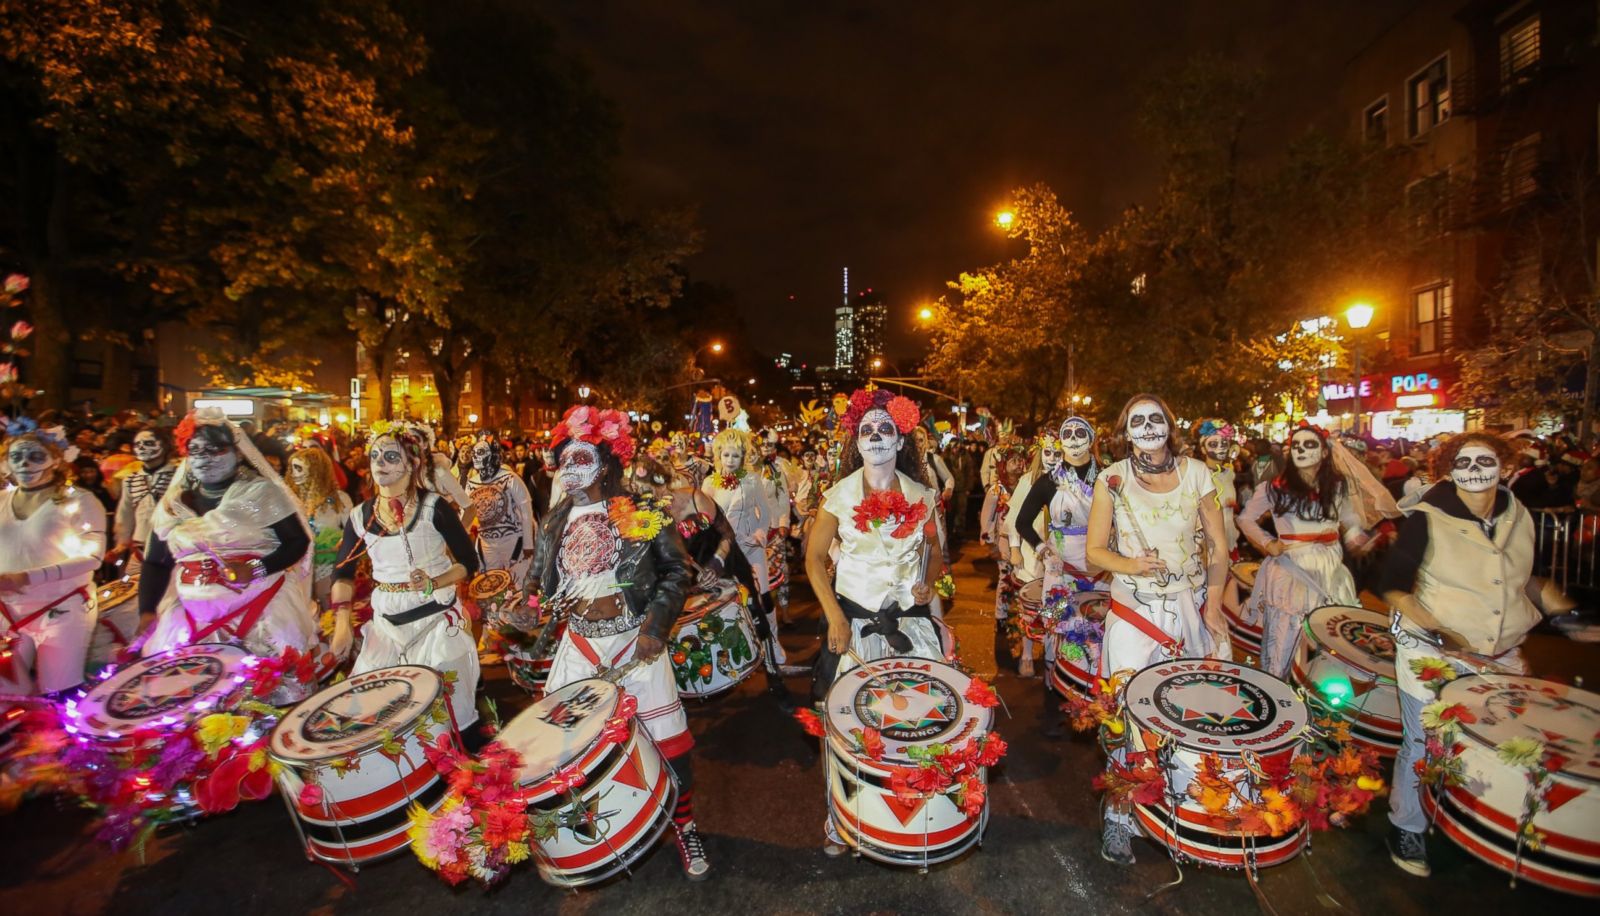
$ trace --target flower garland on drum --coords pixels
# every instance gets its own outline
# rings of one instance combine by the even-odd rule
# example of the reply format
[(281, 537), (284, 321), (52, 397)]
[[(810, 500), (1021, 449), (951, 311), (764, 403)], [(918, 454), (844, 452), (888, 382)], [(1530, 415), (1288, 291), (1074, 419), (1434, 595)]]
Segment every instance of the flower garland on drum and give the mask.
[(283, 711), (264, 702), (288, 677), (314, 684), (318, 658), (290, 648), (278, 659), (249, 659), (245, 698), (234, 708), (194, 719), (154, 725), (124, 735), (115, 748), (80, 733), (78, 699), (32, 710), (19, 729), (18, 745), (11, 756), (11, 771), (17, 776), (0, 802), (0, 810), (28, 795), (54, 793), (76, 796), (96, 816), (94, 838), (116, 851), (141, 846), (162, 825), (230, 811), (243, 800), (261, 800), (272, 793), (276, 766), (266, 757), (270, 725)]
[(869, 494), (854, 508), (853, 517), (856, 530), (863, 532), (878, 529), (891, 522), (895, 524), (889, 533), (896, 539), (903, 539), (915, 533), (927, 513), (927, 505), (920, 501), (911, 504), (899, 491), (885, 490)]
[(737, 626), (729, 625), (719, 614), (707, 613), (696, 625), (696, 633), (679, 639), (671, 648), (670, 659), (679, 690), (686, 690), (698, 683), (707, 684), (711, 682), (714, 671), (720, 668), (731, 677), (732, 667), (754, 658), (754, 651), (745, 633)]

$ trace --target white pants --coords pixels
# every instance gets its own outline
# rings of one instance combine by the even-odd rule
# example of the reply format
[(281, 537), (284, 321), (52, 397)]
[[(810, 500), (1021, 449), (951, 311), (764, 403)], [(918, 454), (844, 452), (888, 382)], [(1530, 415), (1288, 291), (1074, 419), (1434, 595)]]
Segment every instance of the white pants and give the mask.
[[(637, 717), (667, 758), (678, 757), (692, 748), (693, 740), (666, 650), (650, 663), (631, 670), (618, 685), (637, 700)], [(606, 637), (586, 638), (575, 634), (569, 624), (557, 648), (546, 684), (546, 695), (576, 681), (599, 676), (606, 669), (619, 667), (633, 660), (639, 629)]]
[[(64, 599), (56, 607), (34, 619), (21, 629), (17, 635), (32, 642), (35, 654), (34, 677), (35, 690), (39, 693), (53, 693), (76, 686), (84, 680), (88, 651), (97, 621), (97, 613), (81, 596), (75, 594)], [(11, 615), (19, 619), (31, 614), (42, 602), (10, 609)], [(0, 617), (4, 632), (10, 632), (10, 624)]]
[[(409, 623), (397, 625), (386, 620), (381, 604), (388, 593), (375, 592), (373, 596), (373, 617), (362, 629), (362, 648), (352, 668), (352, 675), (381, 668), (405, 664), (426, 666), (442, 673), (451, 671), (456, 675), (450, 702), (457, 726), (463, 730), (477, 721), (476, 694), (480, 677), (480, 666), (475, 643), (462, 611), (457, 604), (446, 611)], [(392, 607), (386, 613), (399, 613)], [(416, 593), (397, 593), (408, 597)]]

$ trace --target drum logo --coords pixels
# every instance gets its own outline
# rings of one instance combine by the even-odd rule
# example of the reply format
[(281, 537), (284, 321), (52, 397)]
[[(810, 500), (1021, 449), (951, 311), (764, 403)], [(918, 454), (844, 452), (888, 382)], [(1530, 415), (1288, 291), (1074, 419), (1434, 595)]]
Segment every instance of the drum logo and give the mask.
[(341, 743), (396, 721), (413, 703), (413, 686), (405, 680), (385, 679), (368, 682), (336, 695), (308, 714), (302, 727), (302, 736), (308, 742), (319, 744)]
[(1154, 704), (1169, 720), (1195, 732), (1215, 736), (1236, 736), (1266, 731), (1277, 716), (1277, 711), (1268, 694), (1258, 686), (1245, 679), (1214, 671), (1194, 671), (1174, 675), (1158, 685), (1154, 692)]
[(581, 725), (602, 701), (602, 696), (591, 687), (585, 686), (571, 696), (556, 703), (548, 710), (538, 717), (542, 721), (564, 731), (569, 731)]
[(172, 660), (152, 666), (113, 692), (106, 704), (106, 711), (111, 716), (124, 719), (142, 719), (158, 715), (183, 707), (212, 690), (224, 675), (223, 662), (218, 658), (206, 656), (191, 656)]
[(1392, 664), (1395, 659), (1395, 650), (1392, 636), (1387, 626), (1379, 626), (1366, 621), (1347, 619), (1339, 622), (1337, 628), (1337, 635), (1352, 646), (1372, 657)]
[(875, 676), (859, 687), (853, 705), (856, 716), (862, 723), (879, 730), (884, 738), (904, 742), (927, 741), (948, 732), (959, 718), (960, 699), (952, 688), (943, 681), (927, 673), (901, 671)]

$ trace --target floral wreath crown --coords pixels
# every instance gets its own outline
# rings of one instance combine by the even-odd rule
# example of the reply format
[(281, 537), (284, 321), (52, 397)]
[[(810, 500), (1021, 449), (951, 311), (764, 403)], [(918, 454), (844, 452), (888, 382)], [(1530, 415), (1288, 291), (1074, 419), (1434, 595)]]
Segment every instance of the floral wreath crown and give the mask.
[(1065, 450), (1063, 441), (1057, 433), (1043, 430), (1034, 438), (1033, 449), (1041, 451), (1047, 448), (1060, 452)]
[(1196, 427), (1197, 436), (1201, 439), (1214, 435), (1220, 436), (1225, 439), (1237, 439), (1237, 434), (1234, 426), (1226, 420), (1212, 418), (1201, 421)]
[(0, 430), (6, 439), (31, 434), (62, 453), (63, 460), (70, 463), (76, 459), (79, 450), (67, 438), (65, 428), (58, 425), (47, 427), (40, 427), (37, 421), (23, 415), (8, 421), (0, 420)]
[(596, 410), (586, 405), (578, 405), (569, 408), (561, 420), (550, 431), (550, 446), (553, 450), (569, 439), (586, 442), (597, 446), (604, 445), (624, 466), (631, 461), (636, 448), (636, 443), (627, 414), (617, 410)]
[(887, 411), (901, 435), (909, 434), (918, 424), (921, 418), (920, 409), (914, 401), (901, 395), (896, 395), (885, 389), (857, 389), (850, 397), (849, 406), (842, 419), (842, 424), (849, 433), (854, 433), (863, 417), (872, 410), (882, 409)]

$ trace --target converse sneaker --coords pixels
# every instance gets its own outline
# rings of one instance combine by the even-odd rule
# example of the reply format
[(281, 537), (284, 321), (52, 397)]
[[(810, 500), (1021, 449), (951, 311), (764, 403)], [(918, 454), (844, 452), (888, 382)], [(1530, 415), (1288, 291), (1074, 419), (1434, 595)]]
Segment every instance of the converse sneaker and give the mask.
[(1103, 830), (1101, 856), (1107, 861), (1122, 866), (1129, 866), (1136, 862), (1131, 846), (1132, 832), (1126, 825), (1108, 820), (1103, 823)]
[(675, 827), (677, 835), (677, 846), (685, 873), (690, 881), (702, 881), (708, 874), (710, 866), (706, 853), (704, 842), (692, 821), (680, 827)]
[(1420, 832), (1413, 832), (1392, 826), (1387, 839), (1387, 846), (1394, 863), (1407, 873), (1420, 877), (1427, 877), (1432, 873), (1427, 859), (1424, 834)]

